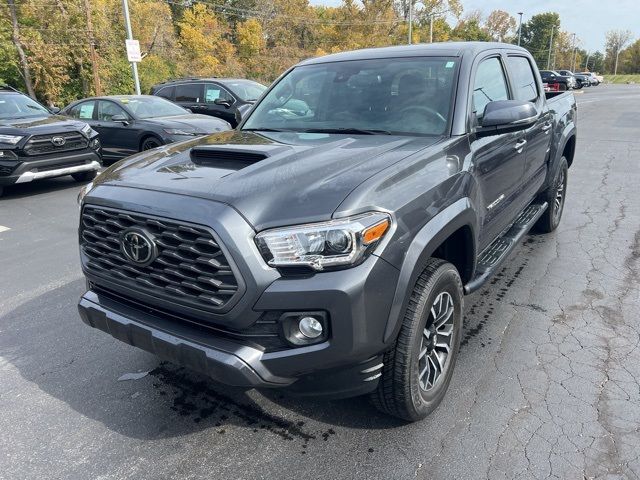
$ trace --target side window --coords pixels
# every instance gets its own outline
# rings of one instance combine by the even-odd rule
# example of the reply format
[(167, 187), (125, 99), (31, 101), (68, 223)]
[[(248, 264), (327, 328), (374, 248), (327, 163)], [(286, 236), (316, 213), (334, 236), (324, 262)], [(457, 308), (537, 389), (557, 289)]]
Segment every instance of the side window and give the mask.
[(124, 110), (121, 107), (110, 101), (98, 101), (98, 121), (112, 121), (113, 116), (118, 115), (122, 115), (128, 118), (128, 116)]
[(200, 103), (202, 100), (202, 84), (197, 84), (193, 83), (191, 84), (185, 84), (177, 85), (175, 95), (175, 101), (180, 102), (185, 102)]
[(526, 57), (518, 56), (509, 56), (508, 61), (509, 69), (512, 75), (514, 92), (514, 99), (524, 101), (536, 102), (538, 95), (536, 81), (529, 61)]
[(93, 114), (95, 106), (95, 101), (90, 101), (88, 102), (83, 102), (75, 106), (69, 111), (69, 115), (75, 118), (89, 120), (93, 119)]
[(216, 99), (221, 99), (226, 101), (233, 102), (234, 99), (225, 89), (218, 85), (214, 84), (206, 84), (205, 87), (204, 101), (207, 103), (214, 103)]
[(473, 94), (473, 110), (478, 119), (482, 117), (485, 107), (490, 101), (505, 100), (509, 99), (507, 84), (503, 67), (498, 57), (492, 57), (481, 62), (478, 67), (474, 81)]
[(158, 96), (169, 100), (173, 100), (173, 98), (175, 87), (171, 86), (172, 87), (165, 87), (160, 89), (156, 94)]

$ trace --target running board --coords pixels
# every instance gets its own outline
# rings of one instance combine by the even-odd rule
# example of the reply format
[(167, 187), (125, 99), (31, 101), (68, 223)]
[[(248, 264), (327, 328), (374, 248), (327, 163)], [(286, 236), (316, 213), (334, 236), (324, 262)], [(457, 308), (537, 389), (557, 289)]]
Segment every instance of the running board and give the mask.
[(523, 210), (509, 229), (501, 236), (496, 239), (480, 254), (476, 267), (476, 272), (475, 277), (468, 282), (464, 287), (465, 294), (470, 294), (478, 289), (495, 273), (537, 221), (549, 206), (545, 201), (543, 204), (531, 204)]

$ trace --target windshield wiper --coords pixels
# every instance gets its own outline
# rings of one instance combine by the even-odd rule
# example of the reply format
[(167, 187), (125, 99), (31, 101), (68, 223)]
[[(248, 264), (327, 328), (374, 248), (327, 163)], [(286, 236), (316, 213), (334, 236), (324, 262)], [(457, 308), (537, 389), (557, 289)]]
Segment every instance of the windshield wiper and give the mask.
[(388, 135), (392, 135), (391, 131), (380, 129), (369, 129), (347, 128), (308, 128), (310, 129), (305, 129), (295, 130), (300, 132), (309, 133), (322, 133), (351, 134), (374, 135), (381, 134)]
[(275, 132), (291, 132), (296, 130), (287, 129), (283, 129), (271, 128), (264, 127), (266, 128), (242, 128), (241, 131), (254, 131)]

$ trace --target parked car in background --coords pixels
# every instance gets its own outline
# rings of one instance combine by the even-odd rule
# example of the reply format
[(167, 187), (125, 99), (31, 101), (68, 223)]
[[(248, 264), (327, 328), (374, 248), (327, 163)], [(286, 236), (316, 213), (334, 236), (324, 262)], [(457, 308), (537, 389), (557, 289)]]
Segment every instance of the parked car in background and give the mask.
[(558, 91), (571, 90), (573, 82), (569, 80), (569, 77), (562, 76), (557, 72), (549, 70), (540, 70), (540, 74), (543, 82), (549, 85), (551, 91)]
[(195, 136), (205, 135), (231, 129), (229, 123), (221, 119), (195, 114), (163, 98), (145, 95), (124, 95), (117, 96), (94, 97), (74, 102), (65, 108), (62, 113), (85, 122), (100, 134), (103, 158), (107, 162), (112, 162), (136, 153), (174, 142), (191, 139)]
[(77, 181), (91, 180), (100, 168), (100, 142), (97, 134), (86, 122), (71, 120), (56, 114), (59, 109), (48, 109), (29, 97), (8, 86), (0, 86), (0, 197), (5, 186), (46, 178), (70, 175)]
[(590, 78), (589, 77), (579, 73), (574, 73), (568, 70), (557, 70), (557, 72), (563, 76), (569, 77), (573, 77), (575, 84), (574, 88), (579, 89), (591, 86)]
[(221, 118), (228, 122), (235, 128), (251, 107), (262, 94), (267, 87), (257, 82), (245, 79), (214, 78), (191, 78), (169, 81), (153, 86), (150, 93), (172, 101), (185, 108), (189, 109), (195, 113), (199, 113)]
[(581, 72), (580, 75), (582, 75), (588, 78), (590, 82), (590, 84), (596, 86), (600, 84), (603, 80), (603, 77), (599, 76), (598, 76), (592, 72)]

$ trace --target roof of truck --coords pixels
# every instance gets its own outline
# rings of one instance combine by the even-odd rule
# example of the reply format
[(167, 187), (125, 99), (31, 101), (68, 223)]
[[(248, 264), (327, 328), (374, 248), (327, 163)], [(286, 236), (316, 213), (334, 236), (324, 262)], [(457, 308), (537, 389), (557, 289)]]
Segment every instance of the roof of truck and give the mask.
[(527, 52), (524, 48), (511, 44), (496, 42), (437, 42), (439, 43), (406, 45), (378, 48), (370, 48), (338, 53), (309, 59), (302, 61), (297, 65), (304, 65), (321, 63), (382, 58), (402, 57), (425, 56), (438, 56), (459, 57), (464, 53), (468, 53), (472, 55), (488, 50), (503, 49), (516, 50)]

